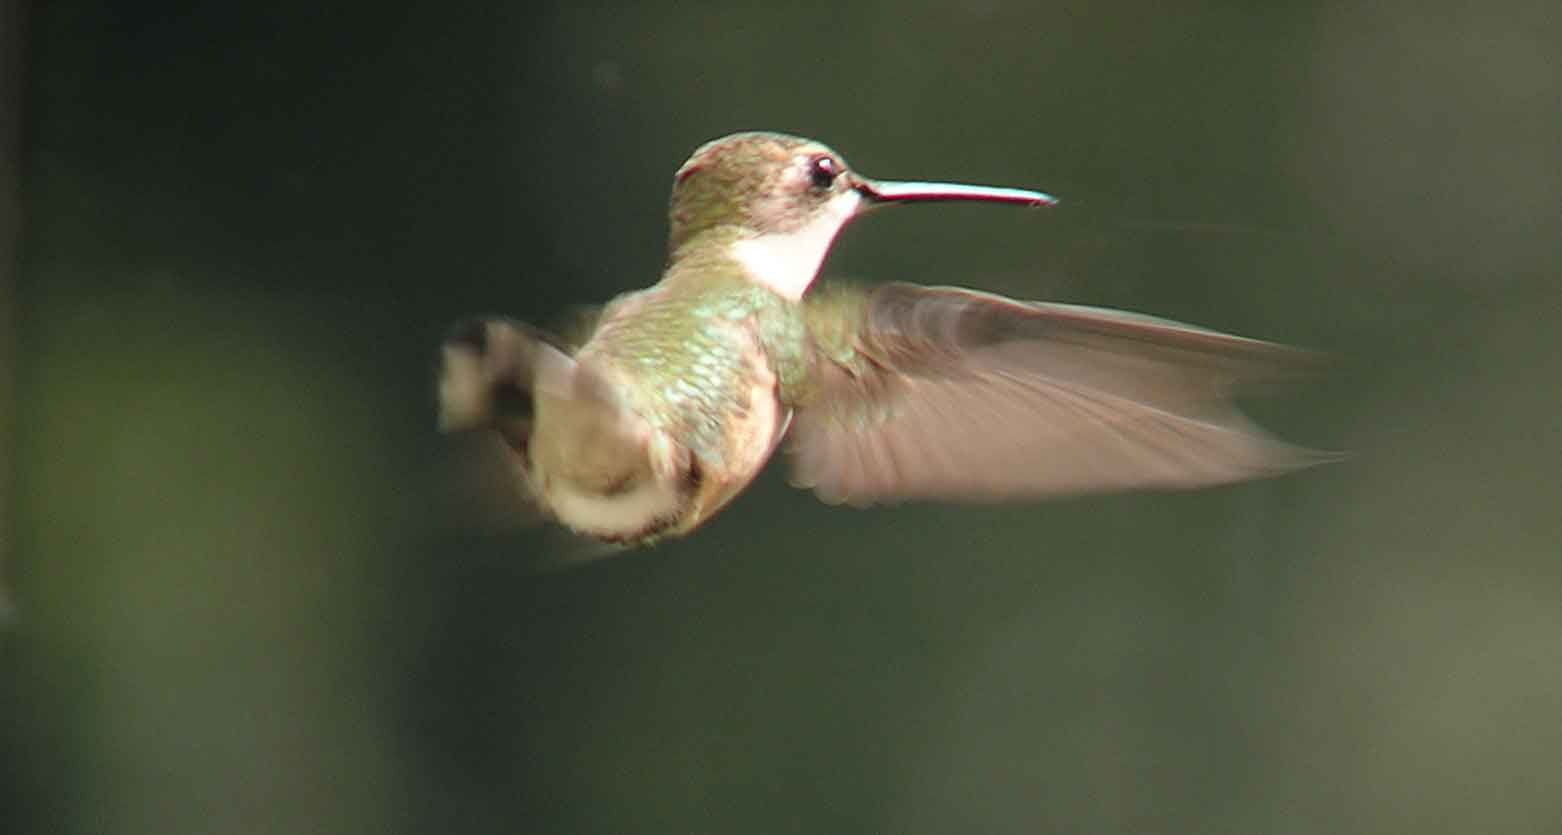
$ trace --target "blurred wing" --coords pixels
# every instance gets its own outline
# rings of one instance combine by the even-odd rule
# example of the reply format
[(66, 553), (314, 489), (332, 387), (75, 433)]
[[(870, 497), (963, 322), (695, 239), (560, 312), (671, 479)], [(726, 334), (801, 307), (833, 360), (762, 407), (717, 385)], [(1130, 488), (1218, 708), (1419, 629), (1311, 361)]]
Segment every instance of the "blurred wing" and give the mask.
[(1240, 414), (1229, 398), (1237, 386), (1295, 376), (1320, 365), (1315, 354), (1140, 315), (1070, 305), (1022, 302), (969, 290), (893, 284), (846, 304), (826, 298), (820, 309), (838, 318), (844, 309), (857, 327), (834, 326), (811, 312), (810, 325), (822, 346), (815, 364), (816, 387), (801, 402), (791, 436), (797, 485), (813, 488), (824, 501), (860, 504), (903, 499), (994, 501), (1111, 490), (1192, 488), (1282, 473), (1333, 457), (1275, 440)]

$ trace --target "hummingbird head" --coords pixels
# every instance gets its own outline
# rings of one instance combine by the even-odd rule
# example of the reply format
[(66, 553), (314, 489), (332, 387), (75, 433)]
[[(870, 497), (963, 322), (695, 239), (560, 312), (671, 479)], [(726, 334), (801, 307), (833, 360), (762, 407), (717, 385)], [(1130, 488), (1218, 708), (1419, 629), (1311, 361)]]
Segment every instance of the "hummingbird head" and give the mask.
[(843, 226), (866, 207), (891, 202), (970, 200), (1045, 205), (1057, 202), (1048, 195), (1026, 190), (939, 183), (875, 181), (853, 172), (837, 152), (817, 141), (775, 133), (751, 132), (730, 135), (700, 146), (676, 173), (670, 208), (670, 248), (675, 258), (682, 246), (705, 233), (721, 229), (723, 241), (756, 278), (787, 298), (799, 298), (812, 282), (832, 241)]

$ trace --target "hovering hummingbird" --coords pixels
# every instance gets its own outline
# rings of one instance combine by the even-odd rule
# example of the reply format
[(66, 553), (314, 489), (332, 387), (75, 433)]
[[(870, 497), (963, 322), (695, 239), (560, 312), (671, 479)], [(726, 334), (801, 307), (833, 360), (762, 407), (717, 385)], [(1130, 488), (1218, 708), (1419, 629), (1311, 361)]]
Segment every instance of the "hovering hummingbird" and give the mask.
[(750, 483), (784, 438), (789, 438), (795, 481), (827, 502), (859, 505), (898, 500), (1002, 501), (1111, 490), (1193, 488), (1276, 474), (1326, 460), (1326, 455), (1278, 441), (1247, 421), (1229, 400), (1233, 389), (1308, 367), (1310, 353), (1137, 314), (1071, 305), (1020, 301), (964, 288), (891, 284), (869, 288), (811, 288), (832, 240), (848, 221), (872, 206), (921, 201), (978, 201), (1047, 207), (1057, 200), (1037, 191), (957, 184), (878, 181), (856, 174), (833, 149), (804, 138), (757, 132), (730, 135), (699, 147), (674, 175), (668, 264), (658, 284), (610, 300), (575, 345), (516, 321), (487, 317), (458, 324), (443, 346), (438, 395), (442, 430), (493, 429), (503, 437), (530, 498), (541, 510), (581, 534), (631, 546), (687, 534), (711, 518)]

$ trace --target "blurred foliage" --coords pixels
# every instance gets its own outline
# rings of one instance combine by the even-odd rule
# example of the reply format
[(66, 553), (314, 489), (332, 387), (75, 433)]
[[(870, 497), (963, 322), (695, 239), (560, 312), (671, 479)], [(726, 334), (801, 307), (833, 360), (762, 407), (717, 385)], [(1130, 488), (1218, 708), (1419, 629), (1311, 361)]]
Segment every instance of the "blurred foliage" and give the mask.
[[(9, 832), (1264, 832), (1551, 832), (1562, 822), (1562, 486), (1562, 360), (1554, 324), (1562, 309), (1562, 20), (1550, 3), (1153, 3), (567, 4), (134, 4), (63, 0), (30, 9), (24, 152), (25, 237), (17, 299), (13, 577), (18, 617), (0, 639), (0, 806)], [(1050, 214), (947, 206), (878, 214), (847, 231), (826, 270), (1126, 308), (1339, 353), (1339, 375), (1254, 409), (1292, 438), (1353, 451), (1348, 463), (1273, 481), (1190, 494), (1120, 496), (1008, 508), (827, 509), (770, 474), (697, 537), (567, 572), (532, 570), (563, 537), (544, 528), (485, 535), (449, 523), (429, 382), (433, 346), (453, 318), (493, 310), (540, 322), (655, 278), (670, 173), (700, 141), (754, 127), (827, 140), (868, 174), (1033, 185), (1065, 199)]]

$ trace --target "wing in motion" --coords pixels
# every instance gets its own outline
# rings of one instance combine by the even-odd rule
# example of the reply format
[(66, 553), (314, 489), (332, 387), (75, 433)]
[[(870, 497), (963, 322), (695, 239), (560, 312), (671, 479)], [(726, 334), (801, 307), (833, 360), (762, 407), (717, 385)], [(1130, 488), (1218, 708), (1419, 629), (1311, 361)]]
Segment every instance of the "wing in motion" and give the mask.
[(1130, 313), (1060, 304), (1023, 302), (965, 289), (891, 284), (864, 293), (824, 294), (809, 300), (809, 324), (819, 345), (814, 385), (800, 401), (791, 437), (795, 484), (813, 488), (822, 500), (860, 505), (907, 499), (998, 501), (1112, 490), (1193, 488), (1277, 474), (1337, 457), (1278, 441), (1239, 413), (1230, 397), (1243, 386), (1301, 375), (1320, 366), (1319, 357), (1304, 351)]

